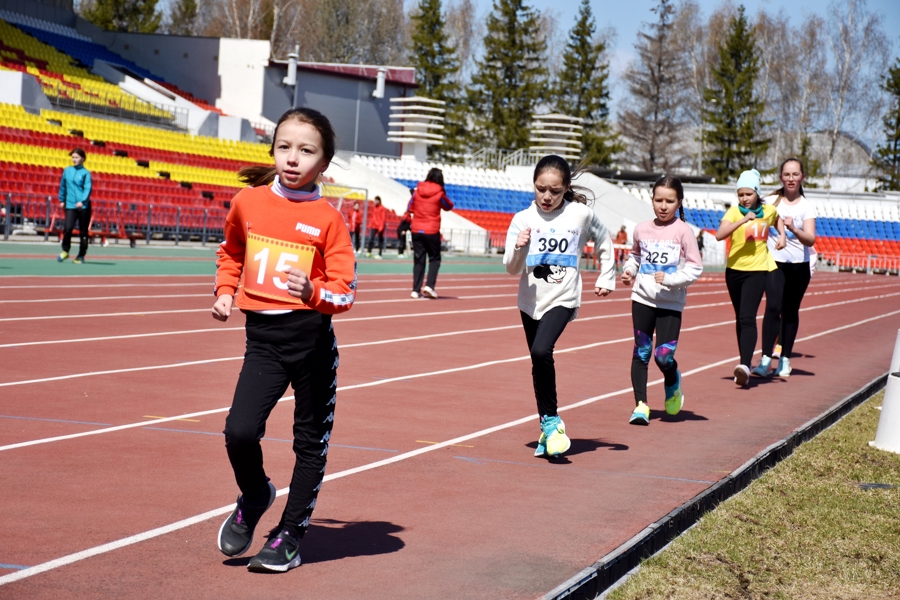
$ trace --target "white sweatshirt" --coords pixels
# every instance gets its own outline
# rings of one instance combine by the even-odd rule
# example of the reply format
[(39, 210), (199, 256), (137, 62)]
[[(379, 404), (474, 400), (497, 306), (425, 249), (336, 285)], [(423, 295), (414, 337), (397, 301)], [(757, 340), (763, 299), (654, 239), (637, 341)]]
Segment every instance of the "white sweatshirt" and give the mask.
[[(600, 271), (595, 286), (613, 291), (615, 287), (615, 267), (612, 242), (607, 230), (590, 207), (580, 203), (564, 201), (560, 208), (546, 213), (534, 203), (514, 216), (507, 234), (504, 261), (508, 274), (521, 274), (518, 295), (518, 309), (537, 321), (549, 310), (558, 306), (576, 309), (572, 318), (576, 317), (581, 302), (582, 282), (579, 269), (582, 251), (588, 240), (594, 240), (594, 250), (600, 261)], [(531, 228), (531, 243), (519, 249), (515, 248), (519, 231)]]

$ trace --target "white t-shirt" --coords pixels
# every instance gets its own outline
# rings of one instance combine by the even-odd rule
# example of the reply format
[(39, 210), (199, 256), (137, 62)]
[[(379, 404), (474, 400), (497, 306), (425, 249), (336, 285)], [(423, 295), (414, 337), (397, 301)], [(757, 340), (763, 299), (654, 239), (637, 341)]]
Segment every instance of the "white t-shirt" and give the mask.
[[(786, 245), (784, 249), (778, 251), (775, 247), (778, 236), (777, 231), (771, 228), (768, 240), (768, 249), (776, 262), (795, 263), (810, 262), (810, 248), (802, 244), (798, 238), (785, 227)], [(797, 202), (791, 206), (784, 199), (775, 207), (780, 218), (792, 217), (795, 228), (803, 230), (803, 224), (806, 219), (817, 219), (817, 213), (811, 201), (807, 200), (804, 196), (800, 196)], [(764, 198), (764, 202), (773, 205), (778, 198), (777, 194)]]

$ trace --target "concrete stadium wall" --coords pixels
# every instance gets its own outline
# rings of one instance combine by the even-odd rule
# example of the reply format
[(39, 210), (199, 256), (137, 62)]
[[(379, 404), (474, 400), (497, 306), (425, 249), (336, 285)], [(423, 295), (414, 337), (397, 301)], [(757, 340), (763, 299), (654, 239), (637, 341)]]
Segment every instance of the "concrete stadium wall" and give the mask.
[[(400, 144), (387, 141), (391, 97), (402, 97), (406, 88), (386, 81), (384, 98), (373, 98), (372, 93), (375, 89), (375, 81), (326, 72), (320, 72), (298, 68), (297, 105), (312, 108), (321, 112), (329, 118), (337, 134), (337, 148), (343, 151), (400, 157)], [(264, 86), (263, 115), (274, 123), (292, 105), (294, 90), (282, 84), (287, 70), (281, 65), (272, 65), (266, 69)]]

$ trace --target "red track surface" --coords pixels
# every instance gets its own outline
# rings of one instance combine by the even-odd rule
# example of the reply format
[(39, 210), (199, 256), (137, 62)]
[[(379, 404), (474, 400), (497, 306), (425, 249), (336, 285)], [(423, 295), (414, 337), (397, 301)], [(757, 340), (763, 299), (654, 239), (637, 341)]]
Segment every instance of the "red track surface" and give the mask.
[[(0, 465), (4, 513), (0, 563), (0, 598), (121, 597), (207, 598), (537, 598), (620, 545), (651, 523), (887, 370), (900, 321), (900, 281), (895, 278), (817, 273), (805, 299), (793, 376), (736, 389), (730, 378), (737, 354), (732, 309), (720, 274), (691, 286), (677, 356), (684, 378), (686, 408), (676, 419), (663, 420), (660, 376), (651, 365), (651, 426), (644, 428), (627, 425), (633, 402), (630, 387), (631, 329), (629, 292), (622, 289), (603, 301), (590, 294), (558, 344), (556, 358), (561, 406), (574, 445), (565, 459), (553, 462), (531, 457), (538, 431), (524, 337), (515, 305), (516, 279), (502, 276), (441, 276), (438, 301), (408, 299), (408, 276), (363, 276), (355, 309), (335, 320), (341, 355), (337, 414), (326, 479), (310, 531), (301, 547), (304, 565), (282, 576), (263, 576), (246, 571), (247, 557), (227, 559), (216, 550), (216, 533), (237, 493), (220, 434), (244, 351), (241, 315), (222, 325), (209, 317), (209, 281), (203, 278), (4, 279), (0, 294)], [(264, 446), (267, 470), (282, 493), (291, 473), (291, 401), (284, 401), (272, 413)], [(262, 533), (277, 522), (284, 503), (283, 494), (263, 520), (250, 555), (262, 547)]]

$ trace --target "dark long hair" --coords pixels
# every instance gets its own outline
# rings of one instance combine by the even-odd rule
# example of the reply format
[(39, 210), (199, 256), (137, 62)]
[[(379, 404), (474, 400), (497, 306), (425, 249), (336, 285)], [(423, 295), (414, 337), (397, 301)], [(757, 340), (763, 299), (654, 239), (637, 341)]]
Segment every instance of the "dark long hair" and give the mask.
[(547, 155), (540, 159), (535, 168), (533, 176), (533, 183), (537, 179), (540, 174), (547, 170), (555, 170), (559, 172), (562, 177), (564, 185), (566, 189), (563, 196), (564, 201), (577, 202), (584, 204), (588, 204), (588, 199), (585, 193), (591, 191), (581, 186), (573, 186), (572, 180), (582, 174), (585, 170), (580, 166), (573, 172), (568, 162), (563, 158), (557, 155)]
[(655, 182), (652, 188), (651, 197), (654, 195), (657, 188), (662, 187), (674, 190), (679, 201), (679, 216), (681, 220), (686, 222), (683, 205), (684, 195), (682, 182), (677, 178), (672, 176), (664, 175)]
[[(791, 157), (783, 161), (779, 169), (779, 177), (780, 177), (786, 164), (790, 162), (797, 162), (800, 167), (801, 173), (805, 178), (805, 168), (802, 161), (799, 158)], [(774, 203), (776, 207), (785, 196), (785, 189), (783, 185), (775, 193), (778, 197)], [(804, 194), (802, 184), (798, 186), (799, 193), (802, 197)]]
[[(280, 126), (288, 120), (293, 119), (300, 123), (309, 124), (317, 130), (322, 139), (324, 157), (329, 163), (335, 154), (336, 136), (333, 128), (327, 117), (320, 112), (310, 108), (299, 107), (290, 109), (280, 117), (272, 137), (272, 144), (269, 150), (269, 155), (274, 157), (274, 146)], [(253, 187), (268, 185), (274, 180), (276, 173), (275, 167), (255, 165), (241, 168), (238, 173), (238, 177), (241, 182)]]
[(443, 174), (441, 169), (435, 167), (430, 169), (426, 176), (425, 181), (426, 181), (438, 184), (443, 190), (445, 186), (444, 181)]

